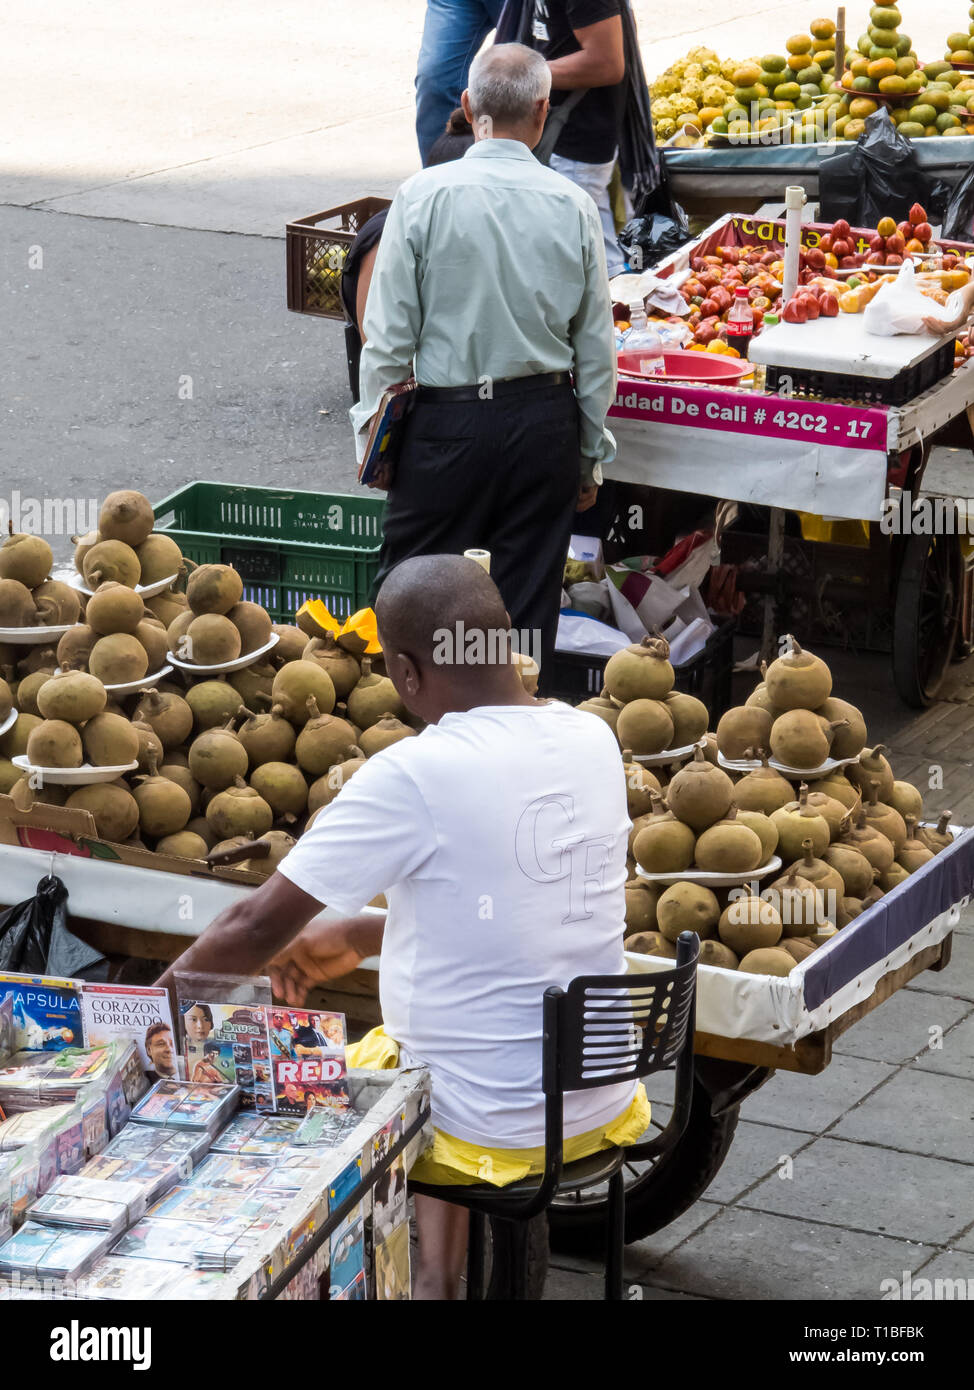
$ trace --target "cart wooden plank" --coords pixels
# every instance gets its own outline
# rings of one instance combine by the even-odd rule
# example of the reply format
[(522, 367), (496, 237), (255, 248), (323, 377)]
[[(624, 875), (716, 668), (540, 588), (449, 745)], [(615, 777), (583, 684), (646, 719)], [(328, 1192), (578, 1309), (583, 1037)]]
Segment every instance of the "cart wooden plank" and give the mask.
[(825, 1028), (809, 1035), (790, 1047), (781, 1047), (749, 1040), (722, 1037), (697, 1031), (693, 1050), (700, 1055), (742, 1062), (764, 1067), (813, 1075), (822, 1072), (830, 1061), (835, 1040), (912, 979), (927, 969), (943, 970), (950, 961), (952, 935), (948, 935), (943, 941), (924, 949), (902, 966), (882, 977), (870, 995), (838, 1017)]

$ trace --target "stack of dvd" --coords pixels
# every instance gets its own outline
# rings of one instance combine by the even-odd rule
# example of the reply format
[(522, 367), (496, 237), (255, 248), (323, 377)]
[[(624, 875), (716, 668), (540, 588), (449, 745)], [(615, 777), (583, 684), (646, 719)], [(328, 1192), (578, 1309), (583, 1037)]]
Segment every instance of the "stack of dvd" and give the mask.
[(28, 1211), (28, 1217), (43, 1224), (103, 1230), (115, 1237), (143, 1215), (146, 1206), (144, 1186), (137, 1182), (76, 1176), (61, 1176), (56, 1179), (47, 1193), (34, 1202)]
[(138, 1184), (148, 1205), (171, 1187), (178, 1183), (183, 1175), (181, 1164), (173, 1160), (137, 1160), (113, 1157), (100, 1154), (86, 1164), (80, 1176), (94, 1180)]
[(185, 1164), (187, 1173), (205, 1156), (210, 1147), (210, 1136), (206, 1131), (188, 1130), (169, 1130), (163, 1127), (132, 1124), (127, 1126), (105, 1147), (104, 1154), (111, 1157), (176, 1161)]
[(102, 1230), (65, 1229), (28, 1221), (0, 1247), (0, 1270), (34, 1276), (75, 1279), (107, 1250), (112, 1237)]
[(132, 1109), (131, 1119), (139, 1123), (180, 1128), (206, 1130), (212, 1137), (238, 1107), (241, 1092), (239, 1086), (228, 1084), (194, 1084), (170, 1080), (163, 1080), (156, 1083)]
[(291, 1143), (294, 1147), (336, 1148), (358, 1127), (364, 1117), (363, 1113), (351, 1107), (343, 1110), (338, 1110), (317, 1105), (302, 1121)]
[(224, 1154), (212, 1153), (200, 1164), (193, 1176), (193, 1185), (225, 1190), (240, 1194), (249, 1193), (274, 1173), (277, 1167), (277, 1160), (273, 1157), (256, 1155)]
[(130, 1259), (107, 1254), (97, 1260), (74, 1288), (75, 1297), (96, 1300), (117, 1300), (130, 1301), (167, 1297), (169, 1285), (186, 1274), (188, 1268), (180, 1263), (150, 1260)]
[(46, 1133), (65, 1123), (75, 1110), (72, 1104), (62, 1104), (49, 1107), (43, 1110), (29, 1111), (16, 1114), (0, 1124), (0, 1153), (13, 1152), (32, 1145), (41, 1140)]
[(106, 1085), (117, 1066), (119, 1049), (112, 1046), (97, 1048), (66, 1048), (57, 1052), (20, 1052), (14, 1055), (0, 1071), (0, 1107), (8, 1114), (34, 1110), (58, 1103), (74, 1101), (87, 1087), (97, 1084)]
[(250, 1113), (235, 1116), (221, 1133), (213, 1140), (212, 1149), (214, 1153), (235, 1153), (271, 1156), (281, 1153), (294, 1143), (303, 1122), (296, 1117), (280, 1116), (266, 1116)]
[(186, 1265), (193, 1265), (193, 1250), (207, 1228), (200, 1223), (165, 1220), (143, 1219), (131, 1227), (113, 1246), (111, 1253), (116, 1256), (142, 1261), (161, 1261)]

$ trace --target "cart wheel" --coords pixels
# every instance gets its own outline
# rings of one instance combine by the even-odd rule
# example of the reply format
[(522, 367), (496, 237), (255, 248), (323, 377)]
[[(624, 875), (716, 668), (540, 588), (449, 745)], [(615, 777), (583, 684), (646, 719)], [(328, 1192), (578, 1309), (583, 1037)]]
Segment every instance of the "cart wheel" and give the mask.
[(487, 1222), (489, 1275), (485, 1299), (493, 1301), (538, 1301), (542, 1299), (548, 1271), (549, 1237), (547, 1215), (543, 1212), (525, 1222), (513, 1222), (491, 1217)]
[(919, 709), (928, 706), (935, 698), (954, 654), (960, 614), (961, 555), (958, 537), (950, 535), (910, 535), (903, 544), (895, 601), (893, 647), (893, 673), (898, 694), (908, 704)]
[[(739, 1106), (729, 1107), (716, 1117), (711, 1114), (711, 1095), (699, 1079), (695, 1079), (689, 1123), (677, 1145), (658, 1161), (641, 1161), (626, 1165), (626, 1209), (625, 1240), (628, 1245), (670, 1224), (696, 1201), (712, 1183), (730, 1147), (739, 1117)], [(588, 1191), (563, 1192), (548, 1210), (551, 1247), (581, 1253), (601, 1253), (604, 1247), (607, 1200), (603, 1187)], [(650, 1126), (658, 1131), (664, 1127), (654, 1118)]]

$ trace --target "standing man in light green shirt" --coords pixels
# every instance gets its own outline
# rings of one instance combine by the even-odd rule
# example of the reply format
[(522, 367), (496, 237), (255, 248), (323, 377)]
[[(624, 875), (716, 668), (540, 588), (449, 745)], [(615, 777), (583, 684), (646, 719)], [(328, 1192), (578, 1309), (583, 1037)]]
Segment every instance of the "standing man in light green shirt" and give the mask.
[(350, 412), (360, 451), (383, 392), (414, 373), (419, 386), (389, 490), (379, 584), (396, 564), (412, 555), (461, 552), (475, 546), (491, 551), (491, 570), (525, 649), (549, 672), (559, 610), (562, 571), (575, 512), (591, 506), (616, 445), (604, 422), (615, 393), (614, 333), (600, 217), (591, 196), (535, 160), (531, 152), (545, 126), (551, 77), (545, 60), (524, 45), (496, 45), (476, 58), (461, 102), (477, 138), (462, 160), (421, 171), (401, 186), (391, 206), (380, 244), (364, 316), (359, 402)]

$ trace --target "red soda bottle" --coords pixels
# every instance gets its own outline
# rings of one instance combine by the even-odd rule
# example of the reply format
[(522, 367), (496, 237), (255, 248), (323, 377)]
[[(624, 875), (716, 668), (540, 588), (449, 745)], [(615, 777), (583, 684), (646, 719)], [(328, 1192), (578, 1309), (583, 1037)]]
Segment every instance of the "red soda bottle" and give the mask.
[(743, 359), (747, 357), (753, 333), (753, 314), (748, 297), (748, 289), (744, 286), (739, 286), (735, 292), (735, 297), (728, 314), (726, 340), (729, 346), (735, 349)]

